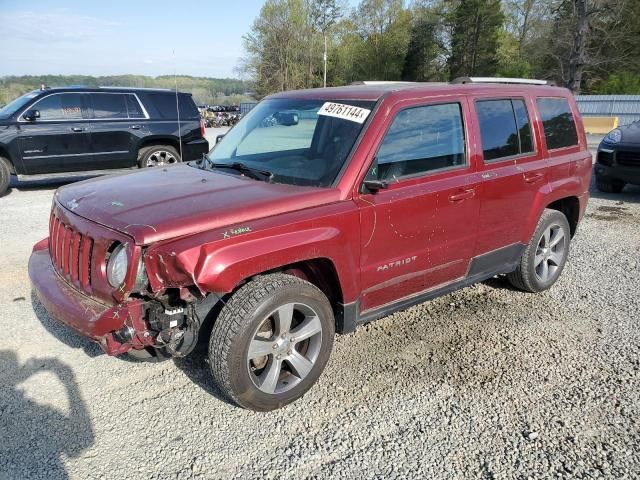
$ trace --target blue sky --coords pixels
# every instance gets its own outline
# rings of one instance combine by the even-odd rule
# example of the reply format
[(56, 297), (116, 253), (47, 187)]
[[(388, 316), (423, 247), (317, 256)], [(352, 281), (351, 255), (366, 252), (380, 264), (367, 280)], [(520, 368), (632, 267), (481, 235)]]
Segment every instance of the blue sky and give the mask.
[(222, 77), (235, 76), (234, 69), (242, 52), (242, 38), (259, 12), (264, 0), (199, 0), (146, 0), (82, 0), (0, 0), (0, 75), (49, 74), (85, 74), (89, 75), (140, 74), (153, 76), (177, 73), (199, 76)]

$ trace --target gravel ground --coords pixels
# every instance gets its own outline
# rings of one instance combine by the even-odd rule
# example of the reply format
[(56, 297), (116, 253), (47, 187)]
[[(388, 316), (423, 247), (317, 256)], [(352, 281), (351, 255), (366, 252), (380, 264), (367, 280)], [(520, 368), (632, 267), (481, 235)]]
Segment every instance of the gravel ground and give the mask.
[(595, 194), (572, 248), (569, 263), (557, 285), (538, 296), (514, 291), (501, 279), (494, 279), (393, 315), (337, 339), (331, 360), (319, 383), (301, 400), (276, 412), (258, 414), (234, 407), (220, 400), (202, 356), (156, 364), (132, 363), (102, 355), (99, 349), (53, 321), (32, 297), (26, 267), (32, 244), (46, 236), (53, 187), (15, 189), (0, 201), (0, 394), (0, 478), (22, 479), (95, 478), (404, 478), (640, 478), (640, 281), (640, 188), (628, 188), (618, 197)]

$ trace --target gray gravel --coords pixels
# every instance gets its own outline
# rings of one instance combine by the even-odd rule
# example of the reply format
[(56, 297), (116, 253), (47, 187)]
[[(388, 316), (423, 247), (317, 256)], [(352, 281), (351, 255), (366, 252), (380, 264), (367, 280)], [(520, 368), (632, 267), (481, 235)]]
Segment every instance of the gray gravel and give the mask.
[(619, 196), (594, 195), (573, 246), (569, 263), (556, 287), (537, 296), (514, 291), (498, 278), (401, 312), (337, 339), (332, 358), (318, 384), (301, 401), (267, 415), (241, 410), (220, 400), (202, 357), (156, 364), (132, 363), (102, 355), (97, 348), (54, 322), (32, 298), (26, 268), (31, 246), (46, 235), (53, 188), (14, 189), (0, 204), (0, 478), (161, 478), (431, 478), (640, 478), (640, 254), (640, 188), (628, 188)]

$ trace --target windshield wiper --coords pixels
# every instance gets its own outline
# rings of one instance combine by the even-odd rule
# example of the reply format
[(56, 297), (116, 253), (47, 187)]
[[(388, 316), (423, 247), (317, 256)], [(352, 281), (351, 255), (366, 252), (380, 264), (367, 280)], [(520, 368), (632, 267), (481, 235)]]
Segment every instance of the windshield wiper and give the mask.
[(213, 168), (223, 168), (232, 169), (237, 171), (245, 175), (258, 180), (265, 180), (271, 183), (274, 176), (272, 172), (252, 167), (240, 162), (226, 163), (216, 163), (211, 160), (207, 157), (208, 161), (209, 161)]

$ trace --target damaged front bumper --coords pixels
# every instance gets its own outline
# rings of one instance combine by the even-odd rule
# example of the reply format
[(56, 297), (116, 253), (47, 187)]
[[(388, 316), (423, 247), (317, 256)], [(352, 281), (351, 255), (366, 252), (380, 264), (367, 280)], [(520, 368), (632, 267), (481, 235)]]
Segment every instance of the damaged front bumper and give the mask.
[(92, 298), (81, 292), (60, 276), (52, 264), (48, 248), (48, 238), (35, 245), (29, 261), (29, 275), (34, 290), (39, 300), (50, 315), (68, 326), (80, 334), (97, 342), (108, 355), (120, 355), (133, 348), (140, 349), (154, 344), (155, 340), (147, 330), (144, 319), (145, 301), (137, 299), (130, 299), (118, 305), (107, 305)]

